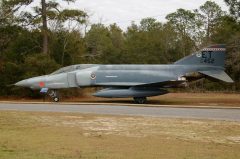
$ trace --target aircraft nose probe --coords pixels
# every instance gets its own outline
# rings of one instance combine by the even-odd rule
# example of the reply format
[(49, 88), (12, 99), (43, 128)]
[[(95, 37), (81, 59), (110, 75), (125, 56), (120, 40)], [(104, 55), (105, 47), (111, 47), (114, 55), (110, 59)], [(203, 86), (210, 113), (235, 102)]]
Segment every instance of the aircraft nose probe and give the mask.
[(28, 80), (24, 80), (20, 81), (14, 84), (16, 86), (25, 87), (29, 87), (29, 83)]

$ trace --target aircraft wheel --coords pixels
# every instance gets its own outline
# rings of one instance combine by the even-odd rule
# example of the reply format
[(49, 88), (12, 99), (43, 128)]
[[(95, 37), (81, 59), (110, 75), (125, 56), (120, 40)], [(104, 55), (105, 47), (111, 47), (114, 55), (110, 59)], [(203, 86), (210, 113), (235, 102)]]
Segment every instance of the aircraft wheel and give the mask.
[(145, 97), (134, 97), (134, 102), (138, 104), (145, 104), (147, 102), (147, 98)]
[(59, 102), (59, 98), (57, 97), (55, 97), (53, 98), (54, 102)]
[(60, 99), (56, 90), (50, 90), (49, 89), (48, 94), (52, 99), (54, 102), (59, 102)]

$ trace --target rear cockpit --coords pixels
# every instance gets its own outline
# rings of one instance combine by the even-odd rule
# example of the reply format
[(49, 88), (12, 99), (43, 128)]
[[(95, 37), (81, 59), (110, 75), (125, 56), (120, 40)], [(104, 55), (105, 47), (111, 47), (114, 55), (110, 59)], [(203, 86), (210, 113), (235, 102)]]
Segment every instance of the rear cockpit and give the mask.
[(55, 71), (52, 73), (50, 74), (52, 75), (64, 73), (71, 72), (77, 70), (81, 70), (86, 69), (97, 65), (93, 64), (81, 64), (79, 65), (73, 65), (61, 68), (60, 69)]

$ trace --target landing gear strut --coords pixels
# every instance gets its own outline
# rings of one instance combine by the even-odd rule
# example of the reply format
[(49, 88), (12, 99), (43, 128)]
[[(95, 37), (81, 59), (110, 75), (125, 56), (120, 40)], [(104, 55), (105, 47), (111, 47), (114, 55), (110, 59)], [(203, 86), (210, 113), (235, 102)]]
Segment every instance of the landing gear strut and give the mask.
[(147, 102), (147, 98), (145, 97), (135, 97), (133, 98), (135, 103), (138, 104), (145, 104)]
[(56, 90), (49, 90), (48, 93), (48, 95), (52, 98), (54, 102), (59, 102), (60, 99), (59, 98), (58, 94)]

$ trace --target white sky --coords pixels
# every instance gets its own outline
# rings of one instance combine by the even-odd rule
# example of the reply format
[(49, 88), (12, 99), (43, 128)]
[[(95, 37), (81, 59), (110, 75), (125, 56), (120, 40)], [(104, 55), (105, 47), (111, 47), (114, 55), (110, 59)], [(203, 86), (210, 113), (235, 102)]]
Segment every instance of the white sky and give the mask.
[[(79, 9), (84, 10), (90, 15), (90, 23), (96, 23), (100, 22), (104, 24), (108, 24), (117, 23), (120, 27), (124, 29), (131, 24), (131, 21), (135, 21), (137, 23), (143, 18), (150, 17), (154, 17), (160, 21), (164, 21), (167, 14), (174, 12), (179, 8), (190, 9), (188, 10), (197, 9), (200, 5), (205, 4), (206, 0), (77, 0), (76, 3), (68, 5), (69, 9), (70, 8), (75, 8)], [(226, 11), (227, 9), (226, 4), (225, 6), (224, 0), (213, 0), (222, 7), (222, 9)], [(59, 0), (58, 1), (62, 6), (66, 6), (67, 4)], [(37, 3), (38, 0), (34, 2)]]

